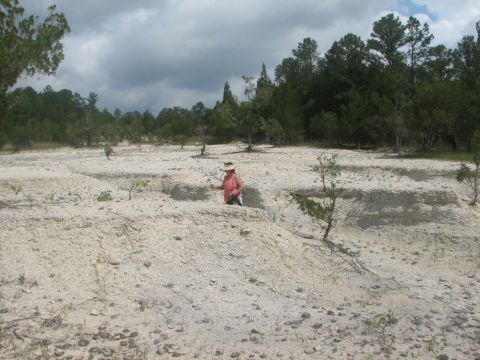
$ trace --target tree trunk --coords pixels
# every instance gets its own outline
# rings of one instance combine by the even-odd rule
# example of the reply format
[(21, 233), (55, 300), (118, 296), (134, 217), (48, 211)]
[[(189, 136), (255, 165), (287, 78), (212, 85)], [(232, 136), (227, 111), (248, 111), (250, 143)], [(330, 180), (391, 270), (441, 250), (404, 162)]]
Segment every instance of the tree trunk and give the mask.
[(400, 132), (399, 117), (397, 113), (395, 115), (395, 124), (396, 122), (395, 129), (395, 137), (396, 141), (395, 146), (395, 151), (396, 153), (400, 153), (401, 151), (401, 145)]
[(323, 236), (322, 241), (328, 244), (327, 239), (330, 231), (333, 225), (333, 220), (331, 220), (327, 222), (327, 224), (324, 235)]
[(399, 111), (400, 113), (399, 107), (399, 103), (398, 99), (396, 99), (395, 104), (395, 112), (394, 116), (395, 120), (395, 135), (396, 141), (395, 146), (395, 150), (396, 154), (401, 152), (401, 148), (400, 129), (400, 120)]
[(252, 135), (250, 131), (249, 130), (247, 137), (248, 144), (247, 147), (247, 151), (252, 151), (253, 149), (252, 139)]
[(478, 196), (478, 181), (480, 169), (480, 164), (476, 163), (476, 168), (474, 176), (474, 180), (473, 184), (474, 196), (471, 205), (474, 206), (476, 205)]
[(448, 136), (447, 135), (446, 140), (449, 144), (452, 149), (452, 151), (457, 151), (458, 148), (457, 143), (454, 136)]

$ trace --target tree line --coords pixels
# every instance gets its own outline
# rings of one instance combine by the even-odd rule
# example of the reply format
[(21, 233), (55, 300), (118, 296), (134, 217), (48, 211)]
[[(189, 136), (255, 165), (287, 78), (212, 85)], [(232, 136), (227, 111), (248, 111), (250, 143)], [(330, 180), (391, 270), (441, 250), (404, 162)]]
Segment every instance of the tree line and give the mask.
[(49, 86), (39, 93), (30, 87), (0, 92), (1, 145), (8, 143), (24, 145), (34, 142), (57, 142), (80, 146), (108, 142), (115, 144), (125, 139), (131, 142), (152, 141), (173, 141), (183, 144), (189, 139), (196, 138), (205, 143), (222, 143), (237, 139), (244, 140), (251, 150), (256, 143), (289, 144), (303, 142), (320, 142), (328, 146), (374, 147), (391, 146), (399, 150), (406, 145), (427, 150), (435, 146), (448, 146), (453, 150), (471, 150), (472, 136), (480, 127), (480, 39), (470, 35), (464, 36), (453, 50), (443, 45), (431, 46), (433, 38), (427, 23), (422, 24), (413, 16), (404, 24), (393, 14), (389, 14), (374, 22), (370, 39), (362, 40), (359, 36), (349, 33), (333, 43), (329, 50), (319, 55), (317, 42), (311, 38), (304, 38), (286, 59), (275, 67), (274, 79), (270, 78), (263, 63), (258, 76), (243, 76), (244, 92), (241, 102), (232, 92), (229, 83), (225, 83), (222, 99), (210, 108), (199, 102), (190, 108), (176, 107), (165, 108), (155, 115), (147, 110), (142, 112), (100, 111), (97, 107), (97, 95), (93, 92), (86, 98), (67, 89), (55, 91)]

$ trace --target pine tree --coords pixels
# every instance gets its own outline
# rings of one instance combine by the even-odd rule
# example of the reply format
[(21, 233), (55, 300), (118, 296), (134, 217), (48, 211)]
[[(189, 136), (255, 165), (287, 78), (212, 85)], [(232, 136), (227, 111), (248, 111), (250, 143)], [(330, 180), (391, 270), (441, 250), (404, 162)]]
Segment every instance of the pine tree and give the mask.
[(269, 87), (273, 86), (273, 83), (267, 73), (265, 64), (263, 62), (262, 65), (262, 69), (260, 75), (260, 76), (257, 81), (257, 89), (260, 88)]
[(236, 101), (231, 91), (228, 81), (226, 81), (224, 87), (222, 103), (225, 104), (232, 106), (234, 106), (236, 105)]

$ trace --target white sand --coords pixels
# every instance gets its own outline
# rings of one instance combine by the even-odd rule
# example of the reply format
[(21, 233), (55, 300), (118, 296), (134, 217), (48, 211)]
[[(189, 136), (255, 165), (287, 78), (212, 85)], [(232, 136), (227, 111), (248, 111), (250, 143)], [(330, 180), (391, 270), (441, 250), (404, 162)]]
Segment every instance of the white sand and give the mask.
[[(210, 158), (198, 158), (199, 147), (130, 146), (116, 148), (111, 161), (105, 159), (102, 150), (61, 150), (45, 152), (28, 152), (0, 157), (0, 358), (33, 358), (47, 354), (61, 358), (151, 359), (172, 357), (210, 359), (238, 358), (331, 359), (435, 358), (441, 354), (458, 359), (473, 359), (480, 356), (480, 211), (468, 206), (468, 189), (454, 180), (457, 162), (406, 159), (376, 152), (323, 150), (297, 147), (263, 148), (257, 153), (241, 153), (238, 146), (209, 146)], [(321, 152), (338, 153), (343, 174), (336, 180), (346, 191), (338, 206), (338, 221), (330, 239), (358, 253), (360, 261), (373, 273), (358, 273), (320, 243), (321, 227), (299, 211), (289, 194), (292, 190), (315, 194), (321, 190), (320, 176), (313, 169)], [(221, 192), (210, 190), (208, 184), (221, 182), (223, 161), (233, 161), (246, 184), (245, 207), (223, 205)], [(375, 325), (375, 316), (392, 310), (397, 322), (382, 329)], [(149, 180), (148, 188), (134, 188), (128, 201), (130, 186), (135, 179)], [(100, 203), (95, 198), (103, 191), (109, 191), (114, 200)], [(16, 196), (11, 185), (22, 188)]]

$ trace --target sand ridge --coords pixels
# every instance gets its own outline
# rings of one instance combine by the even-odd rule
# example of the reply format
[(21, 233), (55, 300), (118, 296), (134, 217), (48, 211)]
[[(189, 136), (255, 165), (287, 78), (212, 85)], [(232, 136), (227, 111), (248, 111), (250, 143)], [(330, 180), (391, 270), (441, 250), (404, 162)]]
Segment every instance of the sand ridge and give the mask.
[[(480, 356), (479, 261), (480, 218), (478, 209), (468, 206), (468, 190), (454, 180), (458, 162), (409, 159), (378, 152), (328, 150), (300, 147), (259, 147), (259, 152), (245, 153), (236, 145), (209, 146), (208, 158), (197, 157), (200, 148), (145, 145), (118, 147), (109, 162), (101, 149), (64, 149), (46, 152), (28, 152), (0, 157), (0, 358), (129, 359), (183, 358), (218, 359), (230, 358), (339, 359), (438, 358), (473, 359)], [(343, 174), (335, 181), (346, 190), (337, 207), (338, 221), (331, 238), (358, 254), (359, 259), (371, 272), (359, 273), (320, 244), (320, 226), (300, 212), (289, 193), (296, 190), (313, 196), (321, 191), (320, 176), (314, 171), (320, 153), (337, 154)], [(221, 182), (223, 161), (233, 161), (246, 184), (244, 208), (224, 205), (221, 192), (210, 190), (209, 184)], [(383, 327), (378, 319), (386, 319), (390, 311), (396, 320)], [(101, 191), (110, 193), (112, 201), (96, 201)], [(148, 187), (131, 187), (137, 179), (148, 180)], [(22, 188), (16, 195), (11, 186)]]

